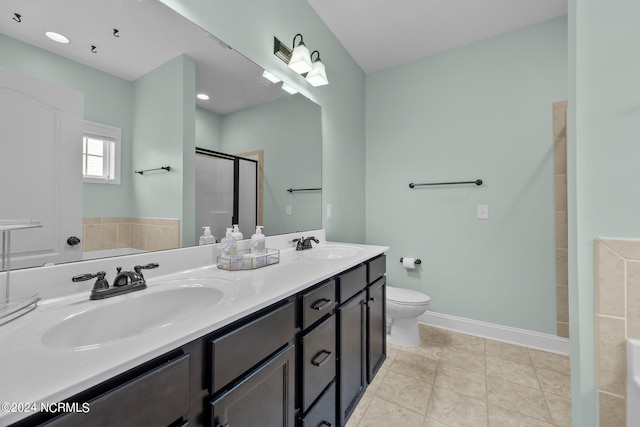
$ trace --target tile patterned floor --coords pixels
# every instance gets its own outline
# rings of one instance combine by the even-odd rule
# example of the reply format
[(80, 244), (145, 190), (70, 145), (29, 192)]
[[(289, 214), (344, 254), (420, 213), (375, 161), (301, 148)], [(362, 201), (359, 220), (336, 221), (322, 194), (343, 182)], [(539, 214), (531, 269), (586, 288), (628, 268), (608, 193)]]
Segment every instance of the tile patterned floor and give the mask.
[(569, 357), (421, 325), (420, 329), (422, 345), (413, 349), (388, 344), (387, 359), (373, 382), (368, 388), (349, 421), (346, 427), (377, 427), (383, 425), (403, 427), (571, 427)]

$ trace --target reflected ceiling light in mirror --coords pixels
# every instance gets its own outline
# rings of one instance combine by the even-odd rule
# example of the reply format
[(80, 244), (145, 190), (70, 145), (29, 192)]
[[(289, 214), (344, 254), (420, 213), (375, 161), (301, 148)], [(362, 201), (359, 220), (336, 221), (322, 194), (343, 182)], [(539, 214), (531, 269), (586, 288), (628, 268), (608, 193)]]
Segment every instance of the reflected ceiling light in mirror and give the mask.
[(209, 100), (210, 98), (207, 94), (201, 93), (200, 93), (196, 95), (197, 98), (201, 100)]
[(312, 58), (314, 54), (318, 54), (316, 58), (313, 62), (313, 69), (307, 74), (306, 79), (311, 85), (315, 87), (324, 85), (328, 84), (328, 81), (324, 64), (322, 63), (320, 58), (319, 51), (315, 50), (311, 55)]
[(71, 41), (65, 36), (59, 33), (51, 31), (47, 31), (46, 33), (45, 31), (45, 36), (54, 41), (58, 43), (67, 44)]
[(268, 71), (266, 70), (265, 69), (262, 75), (262, 76), (273, 83), (278, 83), (282, 80), (280, 79)]
[(282, 88), (282, 89), (292, 95), (298, 93), (298, 91), (294, 88), (286, 83), (283, 83)]

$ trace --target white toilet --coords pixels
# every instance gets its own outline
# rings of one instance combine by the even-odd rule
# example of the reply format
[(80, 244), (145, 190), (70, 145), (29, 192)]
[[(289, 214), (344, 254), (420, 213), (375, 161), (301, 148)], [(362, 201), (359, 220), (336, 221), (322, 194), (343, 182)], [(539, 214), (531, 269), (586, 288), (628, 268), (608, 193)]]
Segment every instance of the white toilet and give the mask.
[(421, 345), (417, 317), (425, 312), (430, 301), (430, 297), (420, 292), (413, 290), (387, 286), (386, 291), (387, 338), (387, 341), (393, 344), (410, 347), (416, 347)]

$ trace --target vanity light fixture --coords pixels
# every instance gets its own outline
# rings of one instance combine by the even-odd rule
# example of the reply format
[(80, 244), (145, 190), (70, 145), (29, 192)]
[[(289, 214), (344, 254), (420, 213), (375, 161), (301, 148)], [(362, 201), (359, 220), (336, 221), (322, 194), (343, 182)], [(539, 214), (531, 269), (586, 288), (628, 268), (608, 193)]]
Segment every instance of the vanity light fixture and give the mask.
[[(293, 51), (281, 42), (278, 38), (274, 37), (274, 55), (279, 58), (295, 71), (305, 77), (308, 83), (315, 87), (320, 86), (327, 85), (328, 81), (325, 67), (320, 58), (319, 51), (315, 50), (309, 55), (309, 51), (303, 43), (301, 34), (296, 34), (293, 39), (294, 47)], [(294, 46), (299, 35), (300, 41), (298, 46)], [(316, 59), (312, 60), (313, 54), (317, 54)]]
[[(293, 43), (294, 48), (291, 54), (291, 58), (288, 63), (289, 67), (299, 74), (303, 74), (311, 71), (313, 67), (309, 50), (304, 43), (302, 35), (299, 33), (294, 36)], [(300, 41), (296, 47), (296, 39), (299, 35)]]
[(294, 88), (286, 83), (283, 83), (282, 88), (282, 89), (292, 95), (293, 95), (299, 92)]
[(54, 41), (60, 43), (64, 44), (68, 44), (70, 41), (67, 37), (61, 34), (51, 31), (47, 31), (46, 33), (45, 31), (45, 36)]
[(210, 98), (209, 96), (203, 93), (198, 93), (196, 97), (201, 100), (209, 100)]
[(264, 78), (270, 81), (275, 84), (276, 83), (278, 83), (282, 80), (280, 79), (268, 71), (266, 70), (265, 69), (262, 75)]
[(311, 56), (313, 59), (313, 54), (317, 54), (316, 58), (313, 62), (313, 69), (307, 74), (306, 79), (311, 85), (315, 87), (324, 85), (328, 84), (328, 81), (324, 64), (322, 63), (320, 58), (319, 51), (316, 50), (312, 52)]

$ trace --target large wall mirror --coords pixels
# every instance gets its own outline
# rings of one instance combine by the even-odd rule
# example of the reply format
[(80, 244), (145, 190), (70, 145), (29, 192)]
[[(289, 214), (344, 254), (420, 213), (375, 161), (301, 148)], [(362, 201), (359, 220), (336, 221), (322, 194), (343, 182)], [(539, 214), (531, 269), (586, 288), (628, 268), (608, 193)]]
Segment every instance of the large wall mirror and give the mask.
[[(0, 204), (0, 219), (40, 219), (44, 227), (12, 234), (12, 267), (25, 267), (196, 245), (203, 226), (210, 225), (218, 241), (224, 228), (231, 225), (233, 213), (213, 202), (198, 216), (195, 209), (209, 193), (197, 180), (196, 167), (200, 162), (196, 150), (252, 160), (257, 166), (250, 193), (255, 200), (255, 220), (270, 235), (321, 228), (321, 170), (322, 144), (320, 107), (302, 95), (283, 92), (282, 85), (263, 78), (263, 69), (157, 0), (3, 0), (0, 4), (0, 133), (0, 183), (9, 190)], [(237, 194), (232, 176), (217, 171), (202, 175), (212, 186), (231, 185), (217, 193)], [(66, 35), (70, 43), (58, 43), (45, 37), (46, 30)], [(82, 176), (97, 163), (102, 176), (91, 179)], [(241, 223), (241, 230), (247, 239), (254, 231)], [(72, 246), (67, 239), (77, 236), (82, 242)], [(209, 96), (208, 100), (195, 99), (200, 92)]]

